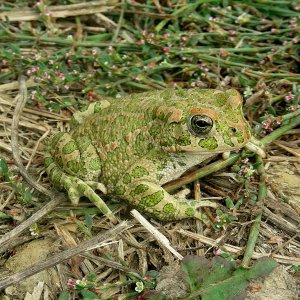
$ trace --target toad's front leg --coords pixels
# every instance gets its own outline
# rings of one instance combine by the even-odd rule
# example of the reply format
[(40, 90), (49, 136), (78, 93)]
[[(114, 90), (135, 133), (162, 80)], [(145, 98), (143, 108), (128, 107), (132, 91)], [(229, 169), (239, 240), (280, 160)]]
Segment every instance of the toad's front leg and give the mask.
[(87, 135), (79, 139), (75, 139), (68, 133), (56, 133), (49, 141), (44, 161), (46, 170), (53, 185), (60, 190), (66, 190), (73, 205), (77, 205), (81, 196), (85, 196), (96, 206), (100, 209), (102, 213), (108, 217), (113, 223), (117, 223), (117, 220), (111, 211), (95, 190), (99, 190), (106, 193), (106, 189), (104, 185), (98, 181), (101, 170), (101, 162), (94, 147)]

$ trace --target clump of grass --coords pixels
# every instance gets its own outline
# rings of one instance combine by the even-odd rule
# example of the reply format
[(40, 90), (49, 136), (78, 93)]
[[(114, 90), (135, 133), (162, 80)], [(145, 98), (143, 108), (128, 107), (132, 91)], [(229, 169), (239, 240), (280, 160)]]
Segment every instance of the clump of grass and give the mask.
[[(33, 77), (40, 85), (31, 91), (30, 99), (33, 103), (57, 109), (74, 104), (78, 98), (90, 101), (102, 95), (111, 96), (156, 88), (160, 89), (168, 86), (201, 87), (234, 86), (241, 90), (249, 88), (257, 90), (264, 86), (265, 90), (270, 90), (270, 84), (282, 79), (294, 82), (300, 81), (296, 63), (299, 59), (298, 43), (299, 37), (298, 26), (300, 14), (296, 3), (279, 1), (276, 6), (271, 0), (260, 3), (246, 1), (230, 2), (208, 1), (199, 1), (181, 6), (161, 6), (158, 13), (156, 5), (147, 5), (143, 3), (125, 3), (121, 9), (124, 13), (116, 35), (112, 33), (90, 33), (84, 21), (77, 17), (74, 30), (67, 30), (63, 21), (53, 19), (46, 0), (31, 5), (33, 9), (42, 15), (39, 19), (24, 23), (17, 27), (7, 22), (1, 24), (0, 33), (2, 46), (0, 53), (2, 58), (0, 80), (5, 81), (15, 80), (20, 73)], [(115, 22), (119, 21), (119, 13), (113, 10), (105, 14)], [(49, 95), (55, 97), (58, 93), (63, 100), (59, 105), (49, 101)], [(2, 12), (13, 8), (2, 5)], [(79, 36), (75, 30), (83, 32)], [(287, 90), (286, 97), (292, 92)], [(135, 22), (130, 21), (134, 15)]]

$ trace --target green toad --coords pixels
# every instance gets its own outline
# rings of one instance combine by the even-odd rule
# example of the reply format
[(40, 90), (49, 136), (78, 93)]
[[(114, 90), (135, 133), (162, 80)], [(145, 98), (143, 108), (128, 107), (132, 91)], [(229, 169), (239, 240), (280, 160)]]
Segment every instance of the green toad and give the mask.
[(98, 189), (105, 193), (116, 195), (141, 211), (159, 220), (177, 220), (193, 217), (206, 221), (204, 215), (199, 212), (199, 202), (194, 200), (183, 200), (171, 195), (164, 190), (161, 185), (177, 178), (188, 169), (216, 154), (238, 149), (244, 146), (250, 139), (250, 127), (243, 117), (241, 96), (236, 90), (230, 89), (225, 92), (211, 89), (200, 89), (196, 88), (191, 90), (171, 89), (134, 94), (110, 101), (105, 100), (91, 104), (85, 111), (74, 113), (74, 124), (72, 130), (68, 133), (58, 133), (52, 136), (45, 157), (45, 165), (51, 181), (57, 188), (66, 190), (73, 204), (77, 204), (81, 196), (86, 196), (105, 214), (114, 221), (112, 213), (94, 190)]

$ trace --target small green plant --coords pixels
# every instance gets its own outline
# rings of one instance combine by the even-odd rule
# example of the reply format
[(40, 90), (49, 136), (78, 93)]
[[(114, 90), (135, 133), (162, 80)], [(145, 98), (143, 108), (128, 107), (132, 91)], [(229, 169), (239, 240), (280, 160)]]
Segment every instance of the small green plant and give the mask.
[(152, 271), (148, 273), (145, 277), (133, 272), (127, 273), (128, 280), (114, 284), (108, 284), (104, 282), (98, 280), (96, 274), (91, 274), (83, 279), (78, 279), (68, 278), (67, 285), (78, 291), (82, 298), (79, 299), (98, 299), (102, 294), (107, 292), (112, 289), (126, 287), (129, 291), (126, 295), (127, 299), (135, 299), (131, 297), (137, 297), (144, 300), (143, 294), (148, 291), (153, 289), (155, 287), (156, 281), (157, 272)]
[(7, 163), (5, 160), (0, 158), (0, 180), (3, 181), (7, 182), (13, 189), (15, 191), (16, 197), (22, 204), (31, 203), (32, 201), (32, 197), (30, 191), (30, 189), (26, 183), (22, 181), (20, 183), (19, 178), (17, 175), (10, 171)]
[(217, 231), (222, 230), (222, 229), (233, 221), (237, 221), (237, 217), (233, 214), (229, 213), (225, 213), (221, 210), (217, 209), (216, 212), (217, 217), (216, 215), (214, 222), (214, 226)]
[(210, 260), (203, 257), (196, 256), (187, 256), (183, 259), (181, 267), (185, 274), (185, 278), (189, 286), (189, 294), (186, 298), (186, 300), (190, 300), (195, 299), (200, 296), (202, 300), (211, 300), (215, 299), (222, 300), (228, 300), (241, 299), (240, 296), (244, 294), (248, 284), (248, 280), (258, 277), (267, 275), (278, 265), (275, 261), (266, 257), (260, 259), (255, 263), (251, 269), (246, 269), (241, 267), (237, 268), (234, 262), (225, 260), (221, 257), (215, 257)]

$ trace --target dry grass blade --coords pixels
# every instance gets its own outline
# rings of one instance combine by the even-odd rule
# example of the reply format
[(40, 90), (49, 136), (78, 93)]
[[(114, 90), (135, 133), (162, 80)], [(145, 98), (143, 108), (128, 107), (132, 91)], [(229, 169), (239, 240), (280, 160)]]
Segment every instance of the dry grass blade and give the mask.
[[(51, 6), (47, 7), (47, 11), (43, 13), (48, 14), (54, 18), (64, 18), (72, 16), (76, 16), (93, 14), (106, 12), (111, 10), (118, 5), (119, 1), (117, 0), (110, 1), (106, 0), (102, 0), (100, 1), (92, 1), (88, 3), (88, 9), (86, 2), (75, 4), (59, 6)], [(7, 19), (10, 21), (19, 21), (17, 22), (26, 21), (30, 21), (39, 19), (42, 15), (33, 9), (23, 9), (21, 10), (12, 11), (4, 12), (0, 13), (0, 19), (4, 20)]]
[(29, 184), (42, 193), (48, 196), (52, 200), (36, 213), (21, 224), (0, 238), (1, 251), (5, 251), (10, 241), (14, 239), (26, 229), (48, 213), (62, 201), (61, 197), (50, 192), (42, 186), (36, 183), (34, 179), (28, 175), (27, 171), (24, 167), (19, 154), (18, 133), (18, 129), (20, 117), (22, 111), (25, 105), (27, 98), (27, 91), (26, 82), (24, 77), (20, 77), (19, 82), (20, 85), (19, 89), (20, 89), (18, 96), (16, 98), (16, 104), (15, 111), (12, 122), (11, 131), (11, 142), (12, 152), (14, 157), (15, 163), (18, 167), (20, 172), (24, 178)]

